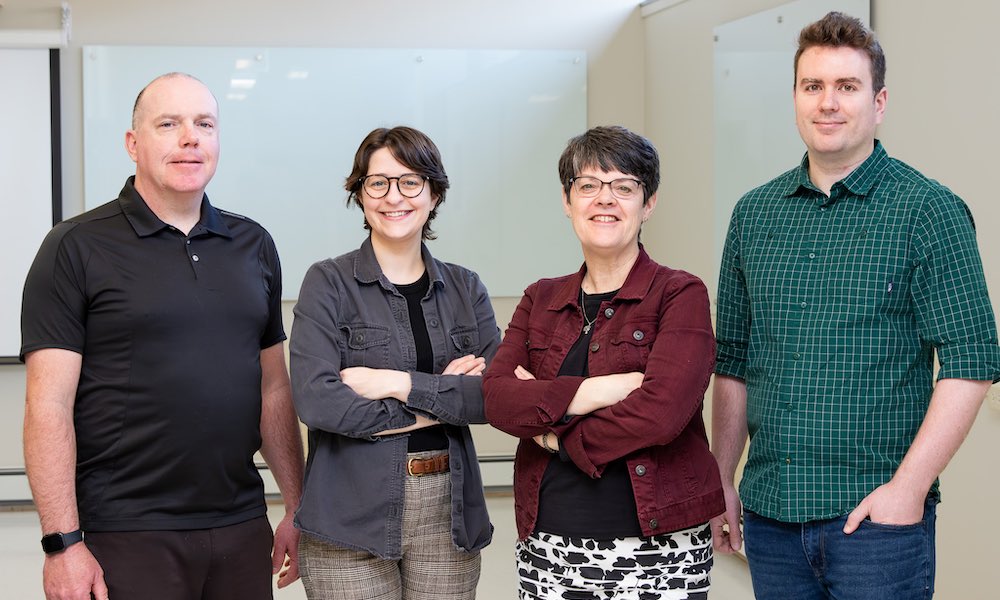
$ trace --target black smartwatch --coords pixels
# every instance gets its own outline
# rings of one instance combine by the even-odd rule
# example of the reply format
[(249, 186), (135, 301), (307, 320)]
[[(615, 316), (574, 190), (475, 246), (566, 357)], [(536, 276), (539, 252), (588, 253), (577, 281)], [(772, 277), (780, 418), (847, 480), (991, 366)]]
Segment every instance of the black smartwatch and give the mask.
[(57, 532), (43, 536), (41, 540), (42, 549), (47, 554), (54, 554), (64, 550), (70, 546), (83, 540), (83, 533), (80, 529), (67, 533)]

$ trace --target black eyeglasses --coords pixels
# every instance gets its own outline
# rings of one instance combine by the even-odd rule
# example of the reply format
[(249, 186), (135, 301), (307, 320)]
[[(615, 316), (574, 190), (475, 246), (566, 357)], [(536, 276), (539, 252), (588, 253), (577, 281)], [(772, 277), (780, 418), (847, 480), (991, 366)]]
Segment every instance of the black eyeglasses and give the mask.
[(395, 180), (397, 189), (402, 196), (409, 198), (418, 197), (423, 190), (427, 177), (420, 175), (411, 173), (407, 173), (396, 177), (389, 177), (378, 174), (368, 175), (361, 179), (362, 186), (367, 194), (371, 197), (376, 199), (381, 198), (387, 195), (390, 189), (392, 180)]
[(642, 181), (630, 178), (621, 178), (610, 181), (604, 181), (594, 177), (583, 176), (570, 179), (571, 187), (580, 197), (591, 198), (599, 195), (604, 185), (608, 185), (613, 196), (620, 200), (631, 200), (641, 195)]

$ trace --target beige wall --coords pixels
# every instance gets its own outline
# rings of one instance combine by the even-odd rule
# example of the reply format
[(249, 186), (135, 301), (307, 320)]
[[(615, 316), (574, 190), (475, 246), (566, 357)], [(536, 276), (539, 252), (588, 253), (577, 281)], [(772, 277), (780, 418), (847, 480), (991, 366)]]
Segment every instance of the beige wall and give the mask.
[[(993, 232), (1000, 219), (993, 168), (998, 154), (995, 143), (1000, 136), (1000, 115), (994, 107), (1000, 94), (1000, 82), (991, 43), (1000, 14), (1000, 4), (975, 0), (953, 0), (949, 2), (872, 0), (872, 21), (887, 54), (889, 99), (886, 119), (879, 133), (889, 152), (952, 188), (969, 204), (977, 221), (979, 242), (995, 310), (1000, 307), (1000, 237)], [(654, 255), (671, 265), (680, 265), (703, 277), (714, 293), (718, 271), (713, 248), (712, 29), (717, 25), (783, 4), (782, 0), (690, 0), (646, 17), (646, 133), (660, 149), (664, 164), (664, 182), (657, 211), (643, 236)], [(1000, 482), (996, 474), (996, 440), (1000, 438), (1000, 402), (985, 404), (968, 439), (942, 477), (943, 500), (939, 510), (937, 598), (979, 599), (994, 597), (1000, 576), (994, 562), (1000, 527), (993, 515), (1000, 502)], [(995, 385), (991, 396), (1000, 394)]]
[[(634, 0), (507, 0), (499, 3), (462, 0), (368, 0), (356, 2), (324, 0), (297, 0), (293, 2), (250, 0), (72, 0), (72, 43), (62, 51), (62, 97), (64, 213), (67, 217), (83, 210), (83, 155), (81, 46), (91, 44), (217, 46), (259, 45), (315, 47), (392, 47), (514, 49), (585, 49), (588, 56), (588, 123), (621, 123), (641, 131), (644, 113), (643, 24)], [(23, 417), (24, 367), (0, 365), (0, 468), (22, 466), (20, 421)], [(4, 0), (0, 16), (0, 29), (58, 28), (60, 0)], [(485, 429), (480, 435), (487, 450), (507, 453), (512, 445), (500, 434)], [(516, 300), (497, 298), (497, 321), (504, 330)], [(539, 158), (552, 163), (554, 178), (557, 156)], [(357, 144), (357, 140), (343, 140), (344, 144)], [(220, 169), (226, 169), (224, 152)], [(118, 191), (108, 190), (109, 200)]]

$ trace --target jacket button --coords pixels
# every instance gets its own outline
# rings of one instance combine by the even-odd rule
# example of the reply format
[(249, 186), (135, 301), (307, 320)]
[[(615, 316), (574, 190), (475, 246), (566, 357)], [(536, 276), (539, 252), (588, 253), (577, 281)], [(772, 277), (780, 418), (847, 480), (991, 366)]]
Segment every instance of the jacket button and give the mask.
[(464, 347), (469, 347), (471, 343), (471, 338), (468, 336), (463, 336), (462, 341), (463, 348)]
[(645, 475), (646, 473), (646, 468), (645, 466), (640, 464), (635, 467), (635, 473), (640, 477)]
[(595, 342), (591, 344), (589, 348), (591, 352), (596, 352), (599, 350), (600, 346), (599, 342)]
[(354, 337), (356, 343), (362, 343), (364, 340), (364, 335), (360, 333)]
[(652, 519), (649, 521), (649, 525), (650, 529), (656, 529), (658, 526), (658, 520), (656, 519)]
[(610, 307), (606, 309), (604, 313), (606, 318), (610, 319), (613, 315), (615, 311), (614, 310), (614, 309)]
[(640, 341), (644, 338), (644, 333), (640, 330), (635, 330), (632, 335), (635, 340)]
[(437, 319), (431, 319), (429, 323), (430, 326), (435, 328), (438, 327), (438, 323)]

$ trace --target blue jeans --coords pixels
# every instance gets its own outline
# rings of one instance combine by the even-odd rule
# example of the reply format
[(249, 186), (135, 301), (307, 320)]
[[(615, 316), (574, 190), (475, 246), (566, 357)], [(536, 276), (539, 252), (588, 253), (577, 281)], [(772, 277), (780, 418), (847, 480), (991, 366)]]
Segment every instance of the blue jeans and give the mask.
[(842, 530), (848, 516), (803, 523), (784, 523), (745, 510), (744, 529), (746, 549), (756, 600), (904, 600), (932, 598), (935, 572), (935, 524), (937, 499), (928, 498), (922, 521), (912, 525), (899, 526), (878, 524), (866, 519), (853, 534), (845, 535)]

